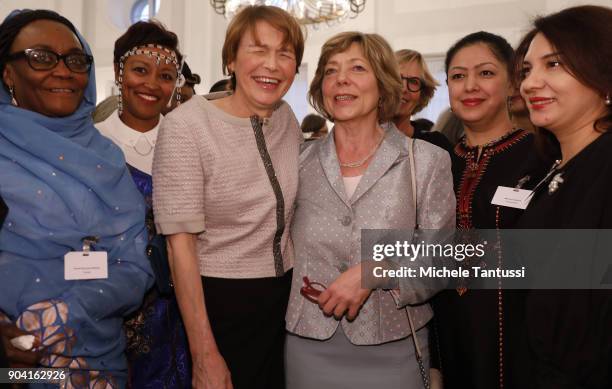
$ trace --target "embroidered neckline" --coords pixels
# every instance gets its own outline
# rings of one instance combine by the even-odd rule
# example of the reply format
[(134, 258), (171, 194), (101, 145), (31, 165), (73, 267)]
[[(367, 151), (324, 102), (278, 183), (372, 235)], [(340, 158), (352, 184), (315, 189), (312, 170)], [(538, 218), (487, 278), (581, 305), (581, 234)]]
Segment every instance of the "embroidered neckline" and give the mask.
[(457, 205), (457, 227), (460, 229), (468, 229), (473, 228), (472, 217), (472, 203), (475, 192), (482, 178), (485, 173), (492, 156), (500, 153), (516, 144), (529, 135), (528, 131), (518, 129), (502, 136), (502, 137), (489, 143), (483, 147), (480, 157), (476, 160), (478, 151), (478, 147), (472, 147), (465, 145), (465, 135), (462, 139), (462, 142), (458, 143), (454, 150), (456, 155), (466, 160), (466, 165), (463, 171), (456, 197)]
[(490, 155), (494, 155), (510, 147), (528, 135), (529, 133), (522, 129), (515, 129), (484, 145), (480, 146), (469, 146), (467, 143), (465, 134), (455, 147), (454, 151), (457, 156), (465, 158), (470, 152), (477, 151), (479, 147), (482, 147), (483, 152), (486, 150)]

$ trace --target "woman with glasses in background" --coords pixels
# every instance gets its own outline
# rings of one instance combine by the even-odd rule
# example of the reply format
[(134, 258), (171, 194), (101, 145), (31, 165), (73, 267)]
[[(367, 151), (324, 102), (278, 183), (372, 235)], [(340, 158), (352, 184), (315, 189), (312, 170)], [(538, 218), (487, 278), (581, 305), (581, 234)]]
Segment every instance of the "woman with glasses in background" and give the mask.
[(426, 63), (420, 53), (416, 51), (407, 49), (403, 49), (395, 52), (395, 56), (398, 62), (403, 86), (400, 106), (397, 113), (393, 118), (393, 122), (398, 129), (408, 136), (417, 139), (421, 139), (440, 147), (450, 152), (452, 147), (447, 138), (442, 133), (430, 131), (434, 124), (426, 119), (412, 120), (412, 116), (425, 108), (433, 96), (438, 84), (434, 77), (430, 73)]
[[(67, 387), (124, 387), (126, 382), (125, 341), (122, 331), (123, 318), (141, 305), (144, 293), (153, 282), (150, 266), (145, 256), (146, 232), (144, 224), (145, 204), (128, 171), (121, 150), (96, 130), (91, 118), (95, 105), (95, 81), (90, 48), (69, 20), (53, 12), (42, 10), (12, 12), (0, 26), (0, 71), (3, 85), (0, 89), (0, 194), (11, 210), (0, 233), (0, 314), (22, 331), (34, 337), (20, 346), (27, 351), (37, 346), (36, 362), (38, 366), (68, 369)], [(79, 264), (87, 261), (89, 270), (83, 270)]]

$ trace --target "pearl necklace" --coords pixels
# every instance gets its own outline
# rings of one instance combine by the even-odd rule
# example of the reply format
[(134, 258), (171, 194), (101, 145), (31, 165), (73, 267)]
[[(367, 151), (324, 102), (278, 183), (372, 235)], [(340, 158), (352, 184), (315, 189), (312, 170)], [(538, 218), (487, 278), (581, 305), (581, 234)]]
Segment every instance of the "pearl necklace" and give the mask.
[(381, 144), (384, 138), (384, 134), (382, 134), (380, 139), (378, 142), (368, 155), (362, 159), (357, 161), (344, 163), (340, 161), (340, 166), (343, 167), (352, 168), (356, 168), (361, 166), (369, 159), (373, 156)]

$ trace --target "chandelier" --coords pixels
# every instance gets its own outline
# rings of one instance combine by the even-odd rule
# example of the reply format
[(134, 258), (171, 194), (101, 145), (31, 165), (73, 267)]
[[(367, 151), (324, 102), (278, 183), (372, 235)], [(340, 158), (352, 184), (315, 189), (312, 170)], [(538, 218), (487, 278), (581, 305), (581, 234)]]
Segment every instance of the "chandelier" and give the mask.
[(338, 22), (342, 22), (348, 18), (354, 18), (365, 9), (365, 4), (366, 0), (210, 0), (211, 5), (218, 14), (223, 15), (230, 20), (242, 7), (250, 5), (266, 5), (275, 6), (283, 9), (296, 18), (300, 24), (315, 26), (322, 23), (332, 24)]

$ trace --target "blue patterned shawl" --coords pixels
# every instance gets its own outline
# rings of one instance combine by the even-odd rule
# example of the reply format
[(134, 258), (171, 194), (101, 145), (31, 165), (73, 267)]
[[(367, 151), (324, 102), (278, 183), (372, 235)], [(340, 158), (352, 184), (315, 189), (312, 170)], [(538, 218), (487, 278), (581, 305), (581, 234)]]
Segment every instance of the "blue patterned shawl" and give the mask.
[[(121, 382), (125, 377), (124, 339), (121, 328), (124, 315), (138, 308), (145, 292), (152, 284), (152, 273), (146, 257), (145, 204), (128, 171), (121, 150), (96, 130), (91, 117), (95, 107), (96, 93), (93, 65), (83, 100), (76, 112), (67, 117), (52, 118), (13, 106), (4, 88), (0, 87), (0, 193), (10, 210), (0, 235), (0, 310), (21, 327), (37, 334), (52, 353), (43, 359), (42, 364), (80, 369), (94, 381), (102, 381), (111, 376), (110, 381)], [(108, 251), (109, 276), (106, 280), (65, 281), (63, 258), (68, 251), (81, 251), (83, 237), (90, 235), (98, 236), (100, 240), (95, 249)], [(82, 36), (78, 34), (86, 52), (92, 53)]]

